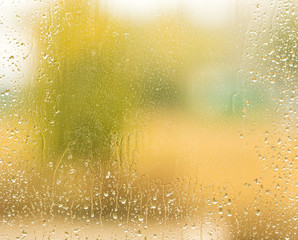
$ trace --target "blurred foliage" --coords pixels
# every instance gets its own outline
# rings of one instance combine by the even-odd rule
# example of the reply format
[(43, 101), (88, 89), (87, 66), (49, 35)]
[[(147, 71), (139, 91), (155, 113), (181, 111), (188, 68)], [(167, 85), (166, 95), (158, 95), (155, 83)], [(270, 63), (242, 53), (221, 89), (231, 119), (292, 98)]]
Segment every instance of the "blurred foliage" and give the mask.
[(179, 102), (179, 90), (177, 78), (177, 70), (183, 61), (181, 57), (189, 43), (184, 40), (192, 38), (186, 35), (194, 34), (189, 29), (184, 36), (178, 34), (184, 26), (176, 19), (165, 19), (166, 24), (161, 21), (158, 27), (155, 22), (144, 26), (127, 20), (123, 21), (112, 17), (91, 2), (73, 0), (75, 1), (56, 1), (39, 16), (42, 20), (36, 27), (35, 36), (38, 42), (38, 51), (40, 62), (37, 76), (30, 86), (30, 104), (35, 124), (40, 131), (42, 142), (43, 154), (45, 159), (56, 159), (69, 147), (73, 150), (74, 158), (84, 158), (88, 157), (106, 162), (109, 158), (111, 149), (110, 147), (112, 135), (119, 134), (125, 122), (129, 121), (128, 116), (141, 106), (148, 108), (166, 105), (175, 102)]
[[(37, 141), (40, 145), (44, 162), (57, 160), (66, 149), (71, 149), (73, 158), (78, 159), (90, 159), (108, 162), (111, 157), (113, 136), (120, 136), (125, 126), (141, 112), (159, 111), (174, 109), (190, 110), (208, 120), (212, 113), (216, 117), (240, 117), (243, 105), (242, 82), (235, 73), (235, 56), (233, 30), (228, 27), (221, 29), (207, 29), (196, 25), (185, 16), (179, 13), (159, 17), (153, 20), (140, 22), (127, 18), (117, 18), (100, 7), (99, 1), (87, 0), (55, 0), (38, 13), (35, 28), (35, 37), (39, 62), (35, 77), (28, 88), (29, 106), (33, 121), (40, 134), (41, 141)], [(195, 68), (202, 72), (207, 71), (207, 75), (199, 75), (191, 82), (188, 75)], [(208, 73), (211, 62), (215, 66), (220, 66)]]

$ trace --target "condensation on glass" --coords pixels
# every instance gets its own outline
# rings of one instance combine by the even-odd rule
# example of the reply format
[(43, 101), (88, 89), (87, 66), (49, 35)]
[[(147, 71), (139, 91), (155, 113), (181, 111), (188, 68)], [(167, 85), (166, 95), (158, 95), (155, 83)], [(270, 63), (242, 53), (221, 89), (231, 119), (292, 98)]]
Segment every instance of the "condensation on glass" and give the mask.
[(293, 0), (208, 0), (120, 0), (1, 0), (0, 5), (0, 196), (0, 239), (217, 239), (297, 239), (297, 2)]

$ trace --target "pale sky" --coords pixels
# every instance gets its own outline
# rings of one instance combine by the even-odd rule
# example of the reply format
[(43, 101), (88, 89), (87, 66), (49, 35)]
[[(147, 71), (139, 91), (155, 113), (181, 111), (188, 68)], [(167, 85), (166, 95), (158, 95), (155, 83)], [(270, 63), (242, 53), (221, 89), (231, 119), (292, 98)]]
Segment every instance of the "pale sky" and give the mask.
[(110, 9), (110, 11), (120, 15), (128, 15), (132, 17), (138, 17), (144, 18), (149, 17), (153, 17), (159, 14), (165, 13), (171, 11), (182, 10), (186, 12), (190, 17), (196, 21), (201, 22), (207, 24), (219, 24), (226, 20), (233, 11), (236, 0), (99, 0), (102, 2)]

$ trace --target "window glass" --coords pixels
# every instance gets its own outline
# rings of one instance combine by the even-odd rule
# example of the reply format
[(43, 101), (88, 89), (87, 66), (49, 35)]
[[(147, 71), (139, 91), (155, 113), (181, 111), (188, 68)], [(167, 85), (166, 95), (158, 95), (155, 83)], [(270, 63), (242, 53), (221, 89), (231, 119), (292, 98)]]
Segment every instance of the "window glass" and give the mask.
[(0, 239), (297, 239), (297, 7), (296, 0), (208, 0), (14, 0), (10, 1), (0, 0)]

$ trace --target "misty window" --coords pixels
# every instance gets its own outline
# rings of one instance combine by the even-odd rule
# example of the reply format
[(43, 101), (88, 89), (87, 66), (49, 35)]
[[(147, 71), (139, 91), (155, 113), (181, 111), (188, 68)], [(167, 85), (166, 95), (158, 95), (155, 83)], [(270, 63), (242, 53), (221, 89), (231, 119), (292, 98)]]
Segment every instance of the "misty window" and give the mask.
[(0, 239), (218, 239), (297, 239), (297, 2), (293, 0), (119, 0), (1, 0), (0, 6)]

